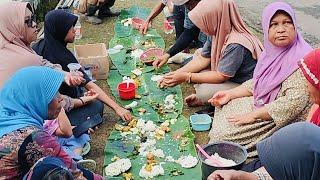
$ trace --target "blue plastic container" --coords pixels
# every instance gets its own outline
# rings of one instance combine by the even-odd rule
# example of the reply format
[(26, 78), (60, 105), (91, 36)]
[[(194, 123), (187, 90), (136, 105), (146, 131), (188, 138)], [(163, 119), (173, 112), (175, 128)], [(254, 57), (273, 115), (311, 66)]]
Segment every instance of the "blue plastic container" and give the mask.
[(193, 130), (198, 131), (206, 131), (210, 129), (211, 128), (211, 124), (212, 120), (210, 116), (207, 114), (195, 114), (190, 116), (190, 120), (192, 127)]

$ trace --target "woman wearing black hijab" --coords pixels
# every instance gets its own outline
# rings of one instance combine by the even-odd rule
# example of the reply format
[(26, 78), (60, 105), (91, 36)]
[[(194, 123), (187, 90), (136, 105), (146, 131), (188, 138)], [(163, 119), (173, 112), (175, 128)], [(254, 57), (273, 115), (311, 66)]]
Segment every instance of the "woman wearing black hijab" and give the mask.
[[(63, 10), (58, 9), (48, 12), (45, 17), (44, 30), (44, 38), (34, 45), (33, 48), (37, 53), (53, 63), (60, 64), (65, 71), (69, 71), (67, 65), (70, 63), (79, 63), (75, 57), (67, 48), (67, 43), (73, 43), (75, 36), (75, 32), (74, 27), (78, 19), (78, 17)], [(63, 94), (75, 99), (72, 100), (75, 108), (68, 112), (67, 113), (68, 116), (72, 125), (79, 125), (79, 119), (86, 119), (86, 117), (101, 113), (102, 116), (103, 110), (103, 103), (113, 108), (118, 115), (124, 120), (131, 120), (132, 117), (130, 111), (127, 110), (120, 106), (115, 102), (98, 86), (94, 83), (82, 69), (79, 70), (84, 74), (85, 82), (81, 86), (75, 87), (70, 87), (63, 85), (59, 92)], [(90, 94), (89, 98), (81, 97), (83, 94), (82, 87), (84, 87)], [(94, 97), (96, 97), (96, 101)]]

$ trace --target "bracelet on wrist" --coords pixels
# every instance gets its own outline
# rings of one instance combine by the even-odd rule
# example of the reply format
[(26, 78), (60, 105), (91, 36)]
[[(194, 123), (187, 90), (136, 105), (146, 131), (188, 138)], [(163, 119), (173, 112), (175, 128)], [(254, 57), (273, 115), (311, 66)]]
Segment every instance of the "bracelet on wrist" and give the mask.
[(82, 102), (82, 105), (85, 105), (85, 103), (81, 98), (77, 98)]
[(192, 77), (192, 73), (190, 71), (188, 74), (188, 82), (189, 84), (193, 81), (191, 79)]

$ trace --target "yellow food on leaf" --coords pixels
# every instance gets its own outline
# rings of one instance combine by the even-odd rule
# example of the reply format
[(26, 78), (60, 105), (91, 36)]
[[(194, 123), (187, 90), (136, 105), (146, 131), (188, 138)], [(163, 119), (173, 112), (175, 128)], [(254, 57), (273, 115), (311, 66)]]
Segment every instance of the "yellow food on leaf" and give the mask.
[(125, 180), (133, 180), (134, 178), (133, 174), (131, 173), (123, 173), (123, 178), (124, 176)]
[(115, 124), (115, 129), (119, 131), (122, 131), (124, 127), (124, 126), (117, 124)]

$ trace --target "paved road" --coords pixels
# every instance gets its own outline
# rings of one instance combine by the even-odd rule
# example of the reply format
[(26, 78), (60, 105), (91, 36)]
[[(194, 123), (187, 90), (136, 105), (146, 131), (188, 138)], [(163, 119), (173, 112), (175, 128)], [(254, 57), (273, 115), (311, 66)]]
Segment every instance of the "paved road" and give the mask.
[[(292, 5), (295, 10), (298, 22), (299, 27), (298, 27), (301, 31), (305, 39), (315, 48), (317, 47), (320, 48), (320, 0), (284, 0)], [(246, 22), (253, 28), (261, 32), (261, 15), (264, 7), (270, 3), (276, 0), (235, 0), (239, 7), (242, 15)]]

